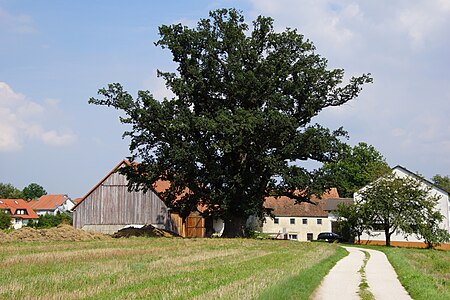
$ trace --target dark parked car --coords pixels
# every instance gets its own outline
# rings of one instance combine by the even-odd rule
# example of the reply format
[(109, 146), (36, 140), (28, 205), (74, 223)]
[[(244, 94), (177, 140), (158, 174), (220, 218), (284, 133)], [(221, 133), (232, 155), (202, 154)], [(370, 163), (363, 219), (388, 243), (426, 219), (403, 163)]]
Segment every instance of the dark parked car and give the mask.
[(342, 236), (339, 235), (335, 233), (331, 232), (323, 232), (319, 234), (317, 240), (326, 240), (329, 242), (342, 242), (343, 240)]

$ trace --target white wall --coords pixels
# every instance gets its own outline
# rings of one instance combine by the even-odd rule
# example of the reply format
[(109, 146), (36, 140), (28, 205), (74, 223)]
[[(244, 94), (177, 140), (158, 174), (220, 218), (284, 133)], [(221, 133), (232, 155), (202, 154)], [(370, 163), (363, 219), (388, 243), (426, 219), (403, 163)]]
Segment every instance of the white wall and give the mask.
[(27, 225), (29, 220), (28, 219), (16, 218), (12, 218), (11, 222), (14, 229), (18, 229), (22, 228), (22, 227)]
[[(430, 184), (425, 181), (422, 181), (422, 185), (425, 189), (425, 187), (431, 188), (430, 196), (439, 196), (440, 199), (436, 207), (441, 213), (444, 217), (444, 219), (440, 226), (443, 229), (445, 229), (450, 232), (450, 214), (449, 210), (450, 210), (449, 198), (448, 194)], [(414, 234), (405, 238), (403, 234), (396, 232), (391, 236), (391, 241), (412, 242), (423, 242), (423, 240), (417, 239)], [(361, 236), (361, 240), (385, 241), (385, 236), (384, 231), (377, 231), (371, 233), (377, 236), (370, 236), (365, 233)], [(393, 171), (394, 174), (401, 178), (412, 177), (407, 173), (405, 173), (402, 169), (398, 168), (394, 168)], [(354, 200), (360, 200), (361, 196), (357, 193), (355, 193)]]
[[(277, 234), (280, 239), (284, 233), (290, 235), (297, 234), (297, 240), (302, 241), (307, 241), (307, 233), (313, 233), (313, 239), (316, 240), (319, 233), (324, 232), (331, 232), (331, 224), (330, 220), (326, 217), (277, 217), (279, 221), (277, 225), (271, 217), (266, 217), (262, 228), (262, 232), (273, 236), (277, 236)], [(295, 220), (295, 224), (291, 224), (290, 222), (291, 218)], [(322, 219), (322, 224), (317, 224), (318, 219)], [(303, 224), (303, 219), (307, 219), (307, 224)]]

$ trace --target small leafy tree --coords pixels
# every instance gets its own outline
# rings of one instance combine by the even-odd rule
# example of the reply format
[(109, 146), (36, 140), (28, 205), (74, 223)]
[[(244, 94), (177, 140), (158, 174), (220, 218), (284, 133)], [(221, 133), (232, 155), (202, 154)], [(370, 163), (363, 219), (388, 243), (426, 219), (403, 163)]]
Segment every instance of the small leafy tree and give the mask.
[(269, 212), (264, 207), (264, 199), (271, 193), (281, 196), (288, 196), (300, 202), (309, 200), (311, 194), (321, 194), (332, 183), (319, 180), (321, 172), (304, 169), (298, 164), (304, 160), (333, 161), (342, 148), (341, 138), (347, 136), (343, 129), (332, 131), (317, 124), (310, 124), (314, 116), (327, 107), (339, 106), (358, 96), (364, 84), (373, 82), (369, 74), (351, 78), (347, 84), (342, 84), (345, 72), (341, 69), (328, 69), (326, 59), (317, 54), (314, 45), (293, 29), (275, 33), (272, 19), (260, 16), (249, 26), (240, 12), (234, 9), (220, 9), (210, 13), (209, 18), (200, 20), (196, 28), (189, 28), (180, 24), (159, 27), (160, 39), (156, 44), (171, 51), (174, 61), (178, 66), (176, 72), (158, 72), (175, 95), (173, 99), (158, 100), (148, 91), (139, 91), (136, 100), (117, 83), (99, 90), (102, 99), (90, 98), (89, 103), (111, 106), (124, 112), (121, 122), (130, 125), (130, 130), (123, 135), (130, 138), (131, 161), (140, 161), (138, 165), (124, 168), (121, 172), (127, 175), (131, 189), (149, 190), (157, 180), (167, 180), (172, 184), (162, 195), (167, 205), (180, 213), (184, 219), (201, 204), (206, 208), (204, 215), (223, 219), (225, 224), (223, 237), (243, 236), (247, 218), (252, 215), (262, 218)]
[(427, 248), (433, 248), (449, 241), (450, 241), (450, 236), (449, 232), (441, 227), (441, 223), (444, 219), (444, 216), (440, 212), (433, 208), (428, 207), (423, 213), (424, 217), (417, 220), (414, 230), (409, 230), (414, 233), (415, 233), (418, 238), (424, 239), (426, 244), (427, 244)]
[(372, 225), (370, 222), (370, 217), (368, 219), (365, 205), (361, 203), (356, 203), (350, 204), (340, 203), (335, 213), (337, 218), (338, 227), (341, 232), (342, 236), (348, 235), (348, 239), (349, 238), (357, 237), (359, 244), (360, 242), (360, 238), (364, 231), (368, 232), (372, 229)]
[(8, 229), (11, 227), (11, 217), (5, 210), (1, 209), (0, 210), (0, 228), (1, 230)]
[(32, 183), (23, 189), (23, 195), (24, 199), (28, 200), (32, 199), (36, 199), (42, 196), (47, 194), (47, 193), (43, 187), (38, 184), (34, 183)]
[(372, 226), (379, 226), (384, 231), (386, 240), (386, 246), (390, 246), (391, 235), (396, 231), (402, 233), (406, 236), (410, 234), (418, 234), (432, 241), (435, 230), (424, 231), (425, 226), (433, 226), (441, 221), (440, 213), (429, 213), (435, 210), (439, 200), (439, 197), (430, 194), (430, 188), (425, 186), (418, 180), (412, 177), (399, 177), (394, 174), (389, 174), (377, 180), (359, 193), (361, 205), (365, 207), (366, 212), (364, 216), (366, 224), (373, 224)]

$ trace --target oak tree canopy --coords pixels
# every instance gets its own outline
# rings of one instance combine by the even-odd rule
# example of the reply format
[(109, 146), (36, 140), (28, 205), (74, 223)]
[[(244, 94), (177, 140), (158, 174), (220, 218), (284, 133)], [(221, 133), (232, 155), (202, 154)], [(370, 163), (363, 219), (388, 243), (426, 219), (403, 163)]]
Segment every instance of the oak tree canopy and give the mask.
[(195, 29), (179, 24), (159, 27), (160, 38), (156, 45), (169, 50), (178, 66), (175, 72), (158, 72), (175, 96), (171, 99), (155, 99), (150, 91), (140, 91), (135, 99), (117, 82), (99, 90), (100, 99), (91, 98), (89, 103), (111, 106), (124, 112), (121, 122), (131, 126), (123, 135), (131, 139), (129, 160), (141, 162), (121, 171), (129, 178), (130, 188), (147, 190), (158, 179), (168, 180), (172, 183), (163, 195), (163, 201), (185, 217), (200, 204), (207, 208), (203, 215), (222, 218), (225, 223), (224, 236), (239, 236), (244, 234), (245, 221), (251, 214), (262, 218), (267, 211), (262, 207), (266, 195), (286, 195), (300, 201), (308, 201), (311, 193), (321, 194), (328, 186), (320, 170), (306, 170), (299, 162), (309, 160), (324, 162), (333, 160), (341, 150), (346, 133), (342, 128), (332, 131), (317, 124), (311, 124), (311, 119), (325, 108), (344, 104), (358, 96), (363, 84), (372, 82), (370, 74), (352, 77), (347, 84), (343, 84), (344, 71), (340, 69), (327, 69), (327, 60), (316, 53), (314, 45), (296, 30), (288, 28), (282, 32), (275, 32), (272, 18), (260, 16), (249, 26), (240, 12), (234, 9), (220, 9), (209, 13), (209, 18), (201, 19)]

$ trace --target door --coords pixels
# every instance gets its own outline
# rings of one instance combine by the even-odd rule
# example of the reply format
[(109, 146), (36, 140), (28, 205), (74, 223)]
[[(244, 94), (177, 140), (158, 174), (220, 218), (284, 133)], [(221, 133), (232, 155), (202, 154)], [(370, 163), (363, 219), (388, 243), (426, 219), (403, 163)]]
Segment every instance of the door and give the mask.
[(203, 217), (199, 216), (191, 216), (193, 215), (186, 217), (186, 237), (204, 237), (205, 235), (205, 220)]

